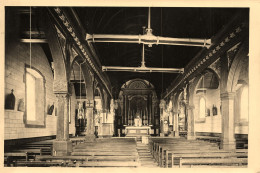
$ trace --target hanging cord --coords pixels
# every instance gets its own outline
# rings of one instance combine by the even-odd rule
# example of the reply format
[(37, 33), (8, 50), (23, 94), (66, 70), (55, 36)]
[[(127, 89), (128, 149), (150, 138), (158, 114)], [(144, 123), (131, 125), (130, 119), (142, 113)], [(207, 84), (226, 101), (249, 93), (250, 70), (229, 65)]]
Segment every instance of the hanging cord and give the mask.
[[(162, 35), (162, 7), (161, 9), (161, 37)], [(163, 73), (161, 73), (162, 75), (162, 89), (161, 94), (163, 94), (163, 76), (164, 78)], [(163, 67), (163, 54), (164, 56), (163, 51), (163, 45), (162, 48), (162, 69)]]
[(80, 65), (80, 83), (79, 81), (80, 85), (80, 104), (81, 102), (81, 62)]
[(30, 35), (29, 33), (30, 37), (30, 41), (29, 45), (30, 49), (29, 48), (30, 54), (29, 52), (30, 56), (29, 54), (30, 58), (30, 69), (31, 67), (31, 5), (30, 8), (30, 17), (29, 21), (30, 19), (29, 23), (30, 22), (29, 26), (30, 24), (29, 29), (29, 31)]

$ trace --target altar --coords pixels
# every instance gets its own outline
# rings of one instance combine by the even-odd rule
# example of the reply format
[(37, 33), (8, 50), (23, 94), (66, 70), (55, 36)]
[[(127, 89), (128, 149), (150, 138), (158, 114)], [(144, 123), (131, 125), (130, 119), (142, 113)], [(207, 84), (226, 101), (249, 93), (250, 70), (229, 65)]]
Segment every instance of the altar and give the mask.
[(125, 129), (125, 133), (127, 137), (137, 137), (146, 136), (151, 134), (151, 127), (149, 126), (126, 126)]

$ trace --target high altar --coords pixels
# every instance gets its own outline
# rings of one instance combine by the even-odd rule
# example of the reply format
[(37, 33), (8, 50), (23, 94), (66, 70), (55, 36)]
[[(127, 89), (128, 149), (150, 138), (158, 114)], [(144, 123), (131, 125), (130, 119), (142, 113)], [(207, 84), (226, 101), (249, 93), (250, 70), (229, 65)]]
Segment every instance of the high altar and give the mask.
[(151, 127), (146, 125), (143, 126), (142, 124), (142, 120), (138, 115), (137, 118), (134, 119), (134, 126), (126, 126), (125, 131), (126, 136), (129, 137), (137, 137), (146, 136), (151, 134)]

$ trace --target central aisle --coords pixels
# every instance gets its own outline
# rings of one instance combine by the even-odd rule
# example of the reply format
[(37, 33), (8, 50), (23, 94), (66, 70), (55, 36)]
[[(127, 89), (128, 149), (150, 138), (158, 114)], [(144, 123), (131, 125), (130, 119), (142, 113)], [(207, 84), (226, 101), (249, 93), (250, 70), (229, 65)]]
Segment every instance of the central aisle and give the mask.
[(155, 161), (152, 155), (150, 149), (149, 151), (149, 147), (148, 144), (144, 144), (140, 141), (136, 141), (137, 145), (137, 150), (139, 157), (140, 167), (144, 167), (151, 168), (157, 167), (159, 168), (158, 164)]
[(148, 144), (142, 144), (141, 141), (138, 141), (134, 138), (99, 138), (95, 140), (97, 141), (80, 143), (73, 148), (72, 156), (82, 156), (87, 157), (87, 160), (78, 165), (80, 167), (138, 167), (136, 168), (145, 167), (158, 167), (151, 154), (149, 150)]

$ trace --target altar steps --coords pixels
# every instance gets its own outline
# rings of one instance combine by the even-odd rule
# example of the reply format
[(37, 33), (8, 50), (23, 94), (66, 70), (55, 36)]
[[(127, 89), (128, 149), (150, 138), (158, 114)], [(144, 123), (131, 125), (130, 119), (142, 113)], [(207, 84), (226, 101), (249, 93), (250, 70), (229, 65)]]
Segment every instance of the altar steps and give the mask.
[(137, 141), (137, 146), (136, 148), (139, 156), (139, 160), (141, 167), (145, 167), (150, 168), (158, 167), (157, 163), (155, 161), (152, 156), (148, 146), (147, 144), (142, 144), (141, 141)]

